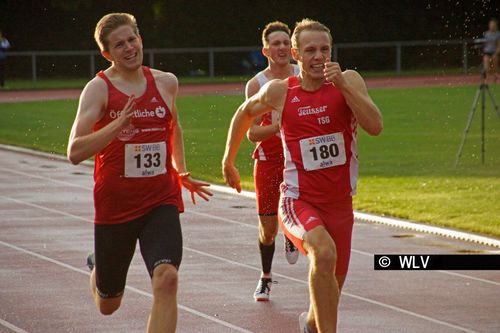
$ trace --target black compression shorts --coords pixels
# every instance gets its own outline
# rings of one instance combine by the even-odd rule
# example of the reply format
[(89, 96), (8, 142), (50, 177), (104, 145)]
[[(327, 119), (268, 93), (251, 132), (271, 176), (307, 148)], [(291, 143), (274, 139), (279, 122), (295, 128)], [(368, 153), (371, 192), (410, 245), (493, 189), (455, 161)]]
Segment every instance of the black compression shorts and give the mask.
[(137, 241), (139, 240), (141, 254), (151, 277), (156, 266), (160, 264), (170, 264), (179, 269), (182, 258), (182, 236), (178, 208), (172, 205), (163, 205), (155, 208), (144, 216), (126, 223), (107, 225), (96, 224), (94, 237), (95, 241), (96, 281), (98, 293), (103, 298), (111, 298), (121, 296), (124, 291), (128, 269), (134, 253)]

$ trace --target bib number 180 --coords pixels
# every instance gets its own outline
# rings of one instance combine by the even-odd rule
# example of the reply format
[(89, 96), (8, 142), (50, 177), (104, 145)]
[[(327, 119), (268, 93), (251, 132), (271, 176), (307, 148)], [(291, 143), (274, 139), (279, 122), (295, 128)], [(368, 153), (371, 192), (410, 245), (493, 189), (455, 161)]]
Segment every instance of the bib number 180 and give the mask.
[(333, 143), (329, 145), (323, 145), (319, 146), (319, 150), (315, 145), (312, 149), (308, 150), (313, 154), (313, 158), (316, 162), (318, 159), (318, 149), (319, 151), (319, 157), (322, 159), (326, 159), (330, 157), (337, 157), (339, 154), (339, 148), (337, 144)]
[(334, 133), (300, 140), (300, 147), (303, 165), (304, 169), (307, 171), (322, 169), (345, 164), (346, 162), (346, 154), (343, 133), (340, 132)]

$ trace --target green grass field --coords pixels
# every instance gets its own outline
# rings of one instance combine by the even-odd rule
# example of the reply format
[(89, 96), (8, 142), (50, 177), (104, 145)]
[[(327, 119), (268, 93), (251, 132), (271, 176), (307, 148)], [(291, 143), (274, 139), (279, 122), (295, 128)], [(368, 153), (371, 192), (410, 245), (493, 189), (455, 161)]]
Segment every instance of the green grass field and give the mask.
[[(370, 92), (384, 115), (384, 131), (380, 137), (368, 137), (361, 129), (359, 137), (360, 175), (358, 194), (355, 198), (355, 208), (362, 211), (397, 217), (500, 237), (500, 120), (488, 103), (486, 113), (486, 162), (481, 166), (480, 151), (480, 112), (476, 113), (458, 168), (454, 168), (455, 157), (471, 106), (476, 86), (451, 88), (379, 89)], [(216, 183), (221, 183), (220, 166), (227, 129), (233, 112), (243, 100), (242, 96), (179, 97), (178, 105), (185, 138), (185, 145), (188, 167), (194, 176)], [(70, 129), (78, 101), (48, 101), (11, 104), (0, 104), (0, 142), (64, 154)], [(245, 141), (238, 157), (238, 164), (245, 188), (252, 189), (252, 161), (250, 157), (253, 146)], [(500, 86), (491, 86), (491, 90), (500, 103)]]

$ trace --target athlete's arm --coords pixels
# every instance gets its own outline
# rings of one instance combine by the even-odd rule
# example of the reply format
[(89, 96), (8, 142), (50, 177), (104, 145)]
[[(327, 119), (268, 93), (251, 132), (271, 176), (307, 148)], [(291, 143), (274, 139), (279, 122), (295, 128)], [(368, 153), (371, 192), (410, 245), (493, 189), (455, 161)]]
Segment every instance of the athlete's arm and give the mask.
[(212, 193), (204, 188), (211, 185), (191, 178), (186, 166), (183, 139), (183, 132), (178, 118), (178, 114), (176, 106), (176, 98), (178, 90), (178, 81), (174, 74), (155, 71), (155, 79), (167, 94), (166, 95), (162, 94), (171, 112), (173, 124), (172, 147), (173, 151), (172, 152), (173, 165), (178, 172), (181, 180), (184, 187), (190, 191), (192, 201), (195, 205), (195, 193), (206, 201), (208, 201)]
[(107, 87), (104, 81), (99, 78), (93, 78), (86, 86), (81, 94), (77, 114), (70, 133), (67, 151), (67, 157), (73, 164), (77, 164), (93, 156), (108, 145), (120, 132), (124, 128), (129, 125), (135, 108), (135, 97), (131, 96), (118, 117), (107, 125), (96, 132), (92, 132), (92, 128), (102, 117), (107, 101)]
[(224, 156), (222, 163), (222, 170), (225, 181), (228, 185), (240, 192), (241, 191), (240, 180), (238, 170), (234, 167), (234, 163), (237, 152), (246, 132), (251, 125), (254, 118), (273, 110), (281, 112), (285, 101), (287, 88), (287, 80), (272, 80), (262, 87), (257, 94), (246, 100), (238, 109), (232, 119), (229, 130), (226, 145)]
[[(275, 124), (260, 126), (261, 117), (256, 117), (253, 122), (250, 128), (247, 132), (247, 137), (250, 141), (254, 143), (258, 142), (263, 141), (271, 137), (279, 131), (279, 124)], [(255, 77), (248, 81), (245, 89), (246, 99), (247, 99), (254, 95), (259, 91), (260, 87), (258, 81)]]
[(355, 71), (349, 70), (342, 72), (338, 63), (330, 62), (325, 64), (325, 76), (328, 81), (333, 83), (338, 89), (340, 89), (348, 105), (349, 106), (361, 127), (370, 135), (376, 135), (380, 134), (383, 128), (383, 122), (381, 113), (369, 95), (364, 81), (360, 75)]

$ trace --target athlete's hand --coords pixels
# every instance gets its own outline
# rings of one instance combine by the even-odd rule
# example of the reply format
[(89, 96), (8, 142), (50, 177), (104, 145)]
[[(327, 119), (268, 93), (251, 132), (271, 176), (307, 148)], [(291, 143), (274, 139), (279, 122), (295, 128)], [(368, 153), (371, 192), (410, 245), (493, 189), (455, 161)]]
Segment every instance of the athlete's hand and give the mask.
[(135, 109), (136, 105), (136, 99), (134, 95), (131, 95), (128, 100), (123, 109), (119, 113), (119, 117), (117, 118), (120, 123), (121, 127), (124, 128), (128, 126), (131, 122)]
[(231, 164), (223, 164), (223, 171), (222, 169), (224, 179), (227, 184), (232, 188), (236, 189), (239, 194), (241, 192), (240, 177), (238, 170)]
[(205, 182), (199, 181), (191, 178), (188, 172), (180, 176), (182, 184), (186, 189), (190, 191), (192, 203), (196, 205), (195, 198), (195, 193), (206, 201), (209, 201), (209, 196), (211, 196), (214, 194), (204, 187), (210, 187), (210, 184)]
[(324, 71), (324, 75), (327, 81), (330, 82), (340, 89), (346, 84), (346, 81), (344, 77), (341, 69), (339, 63), (335, 62), (326, 62), (325, 64)]

